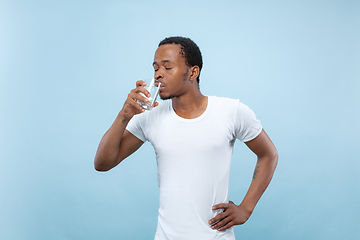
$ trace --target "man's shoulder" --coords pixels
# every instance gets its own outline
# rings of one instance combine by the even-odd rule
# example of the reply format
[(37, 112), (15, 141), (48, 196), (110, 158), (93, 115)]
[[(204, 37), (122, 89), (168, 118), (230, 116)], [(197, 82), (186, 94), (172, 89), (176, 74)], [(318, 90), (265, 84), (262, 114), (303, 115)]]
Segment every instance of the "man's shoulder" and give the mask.
[(209, 96), (211, 100), (211, 104), (216, 111), (225, 113), (226, 112), (230, 112), (240, 114), (248, 114), (250, 110), (251, 111), (252, 111), (246, 104), (242, 103), (239, 99), (235, 99), (226, 97)]
[(236, 106), (240, 103), (239, 99), (235, 99), (226, 97), (210, 96), (209, 97), (213, 103), (217, 105), (228, 106)]

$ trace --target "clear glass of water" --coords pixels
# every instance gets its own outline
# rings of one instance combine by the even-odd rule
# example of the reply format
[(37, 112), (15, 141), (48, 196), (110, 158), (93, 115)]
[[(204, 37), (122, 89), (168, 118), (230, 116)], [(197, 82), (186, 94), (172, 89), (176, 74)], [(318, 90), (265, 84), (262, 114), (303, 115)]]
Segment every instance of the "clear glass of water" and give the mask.
[[(159, 93), (161, 83), (157, 81), (157, 80), (153, 78), (154, 79), (147, 79), (144, 81), (148, 84), (145, 87), (145, 89), (152, 95), (149, 97), (145, 97), (149, 100), (151, 104), (142, 102), (143, 101), (137, 101), (140, 106), (144, 109), (147, 110), (151, 110), (156, 101), (157, 97)], [(143, 94), (141, 93), (143, 96), (144, 96)]]

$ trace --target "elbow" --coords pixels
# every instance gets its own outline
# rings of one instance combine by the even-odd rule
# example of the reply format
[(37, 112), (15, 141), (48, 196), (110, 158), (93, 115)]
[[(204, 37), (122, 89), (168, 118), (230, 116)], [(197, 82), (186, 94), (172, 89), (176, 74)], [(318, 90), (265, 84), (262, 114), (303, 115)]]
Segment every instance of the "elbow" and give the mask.
[(97, 158), (95, 158), (94, 163), (94, 168), (96, 171), (103, 172), (109, 171), (112, 167), (107, 166), (107, 164), (104, 164), (104, 162)]
[(95, 170), (101, 172), (105, 172), (110, 170), (119, 164), (123, 159), (113, 159), (105, 157), (95, 156), (94, 162), (94, 166)]
[(117, 155), (117, 156), (106, 154), (104, 154), (97, 152), (94, 159), (94, 169), (97, 171), (101, 172), (105, 172), (110, 170), (118, 165), (124, 158)]
[(100, 166), (94, 165), (95, 170), (99, 172), (105, 172), (111, 170), (109, 168), (105, 168)]

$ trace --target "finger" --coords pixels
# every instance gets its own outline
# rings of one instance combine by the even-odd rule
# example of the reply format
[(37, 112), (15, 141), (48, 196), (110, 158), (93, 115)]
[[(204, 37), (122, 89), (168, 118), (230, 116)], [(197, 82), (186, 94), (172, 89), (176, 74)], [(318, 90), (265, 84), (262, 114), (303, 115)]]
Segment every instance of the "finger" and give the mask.
[(209, 225), (213, 225), (220, 221), (226, 217), (228, 216), (228, 214), (224, 212), (217, 214), (215, 217), (210, 220), (209, 221)]
[(136, 88), (132, 90), (135, 92), (141, 92), (148, 97), (150, 97), (150, 93), (143, 87), (147, 85), (147, 83), (145, 81), (141, 80), (140, 80), (136, 82)]
[(135, 101), (135, 100), (130, 97), (128, 97), (128, 102), (127, 100), (125, 104), (129, 107), (135, 108), (137, 112), (138, 113), (146, 111)]
[(225, 226), (226, 225), (233, 220), (229, 217), (225, 217), (227, 218), (223, 218), (223, 219), (210, 227), (213, 229), (218, 229)]
[(130, 91), (132, 92), (129, 93), (142, 93), (146, 96), (149, 97), (151, 96), (148, 90), (143, 87), (144, 86), (140, 86)]
[(140, 80), (136, 82), (136, 87), (145, 86), (147, 85), (145, 81), (141, 80)]
[(220, 227), (221, 228), (216, 229), (219, 231), (223, 231), (235, 225), (234, 224), (234, 223), (235, 222), (231, 221), (229, 222), (225, 225)]
[(229, 208), (228, 207), (229, 204), (223, 203), (219, 203), (221, 204), (217, 204), (212, 207), (212, 210), (223, 209)]
[(129, 96), (132, 100), (136, 102), (138, 100), (139, 100), (145, 103), (146, 101), (146, 103), (150, 103), (148, 99), (149, 98), (147, 98), (144, 96), (140, 94), (135, 92), (131, 92), (129, 95)]

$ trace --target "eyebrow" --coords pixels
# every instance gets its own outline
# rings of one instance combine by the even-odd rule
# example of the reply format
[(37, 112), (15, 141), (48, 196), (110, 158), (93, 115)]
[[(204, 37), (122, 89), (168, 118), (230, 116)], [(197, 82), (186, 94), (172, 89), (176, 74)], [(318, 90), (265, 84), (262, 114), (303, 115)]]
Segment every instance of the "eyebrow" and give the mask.
[[(173, 61), (169, 60), (161, 60), (161, 63), (165, 63), (170, 62), (168, 63), (173, 63)], [(153, 63), (153, 65), (158, 64), (155, 60)]]

